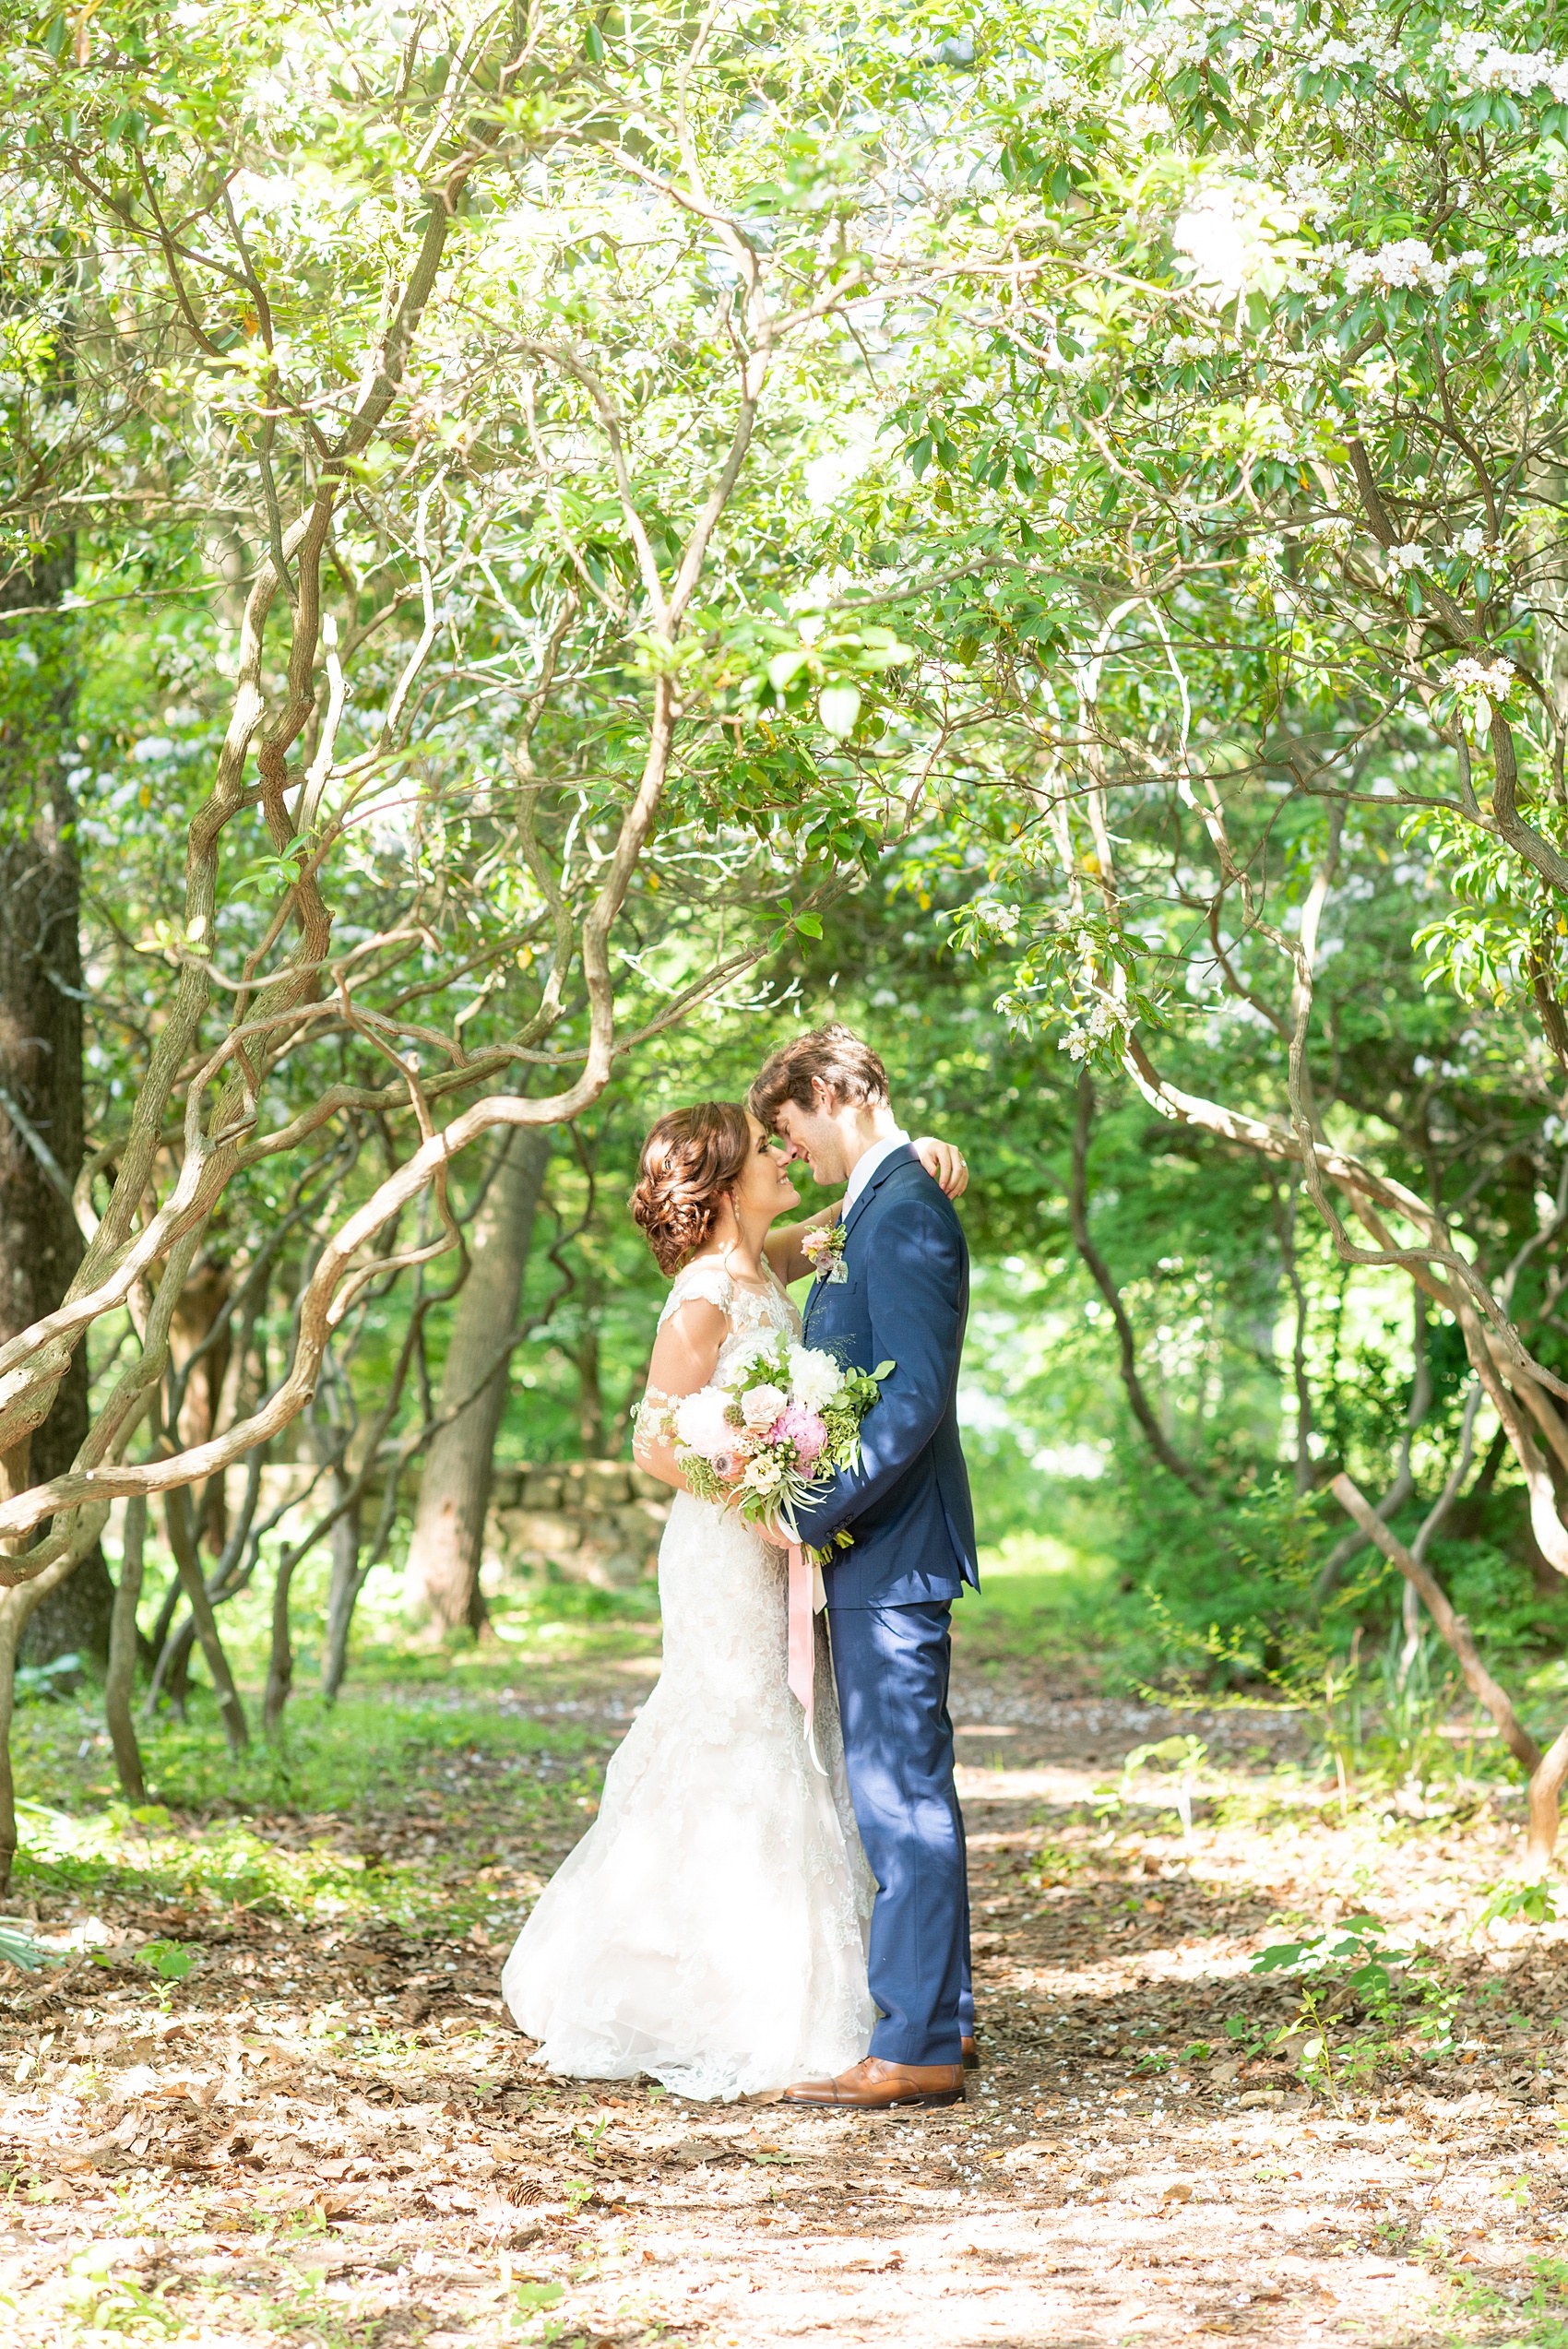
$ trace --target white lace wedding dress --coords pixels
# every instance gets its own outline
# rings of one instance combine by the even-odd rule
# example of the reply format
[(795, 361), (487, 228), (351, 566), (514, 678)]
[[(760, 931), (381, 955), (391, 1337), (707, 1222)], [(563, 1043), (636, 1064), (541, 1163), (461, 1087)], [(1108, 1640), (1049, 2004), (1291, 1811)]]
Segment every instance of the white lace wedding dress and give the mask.
[[(727, 1510), (677, 1493), (658, 1560), (664, 1649), (661, 1676), (609, 1767), (597, 1821), (540, 1895), (503, 1970), (503, 1996), (520, 2030), (540, 2043), (535, 2058), (557, 2073), (605, 2080), (647, 2073), (686, 2097), (728, 2100), (845, 2070), (864, 2057), (874, 2018), (866, 1978), (867, 1933), (874, 1889), (849, 1805), (825, 1628), (816, 1619), (815, 1740), (826, 1775), (809, 1754), (803, 1713), (788, 1688), (786, 1560)], [(719, 1304), (731, 1323), (719, 1364), (747, 1336), (769, 1324), (799, 1336), (799, 1315), (780, 1287), (765, 1298), (736, 1287), (717, 1265), (694, 1264), (677, 1276), (659, 1321), (693, 1296)]]

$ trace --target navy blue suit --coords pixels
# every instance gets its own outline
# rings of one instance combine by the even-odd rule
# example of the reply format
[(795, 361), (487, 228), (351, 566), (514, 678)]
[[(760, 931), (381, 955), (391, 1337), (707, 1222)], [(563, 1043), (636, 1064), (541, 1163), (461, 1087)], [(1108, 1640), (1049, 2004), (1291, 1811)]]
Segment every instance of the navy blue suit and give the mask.
[(880, 2015), (869, 2052), (893, 2063), (954, 2064), (972, 2026), (965, 1836), (953, 1778), (953, 1734), (947, 1708), (951, 1605), (965, 1583), (979, 1587), (973, 1514), (956, 1422), (956, 1386), (968, 1297), (968, 1249), (954, 1208), (906, 1145), (879, 1165), (846, 1217), (843, 1283), (816, 1280), (804, 1311), (804, 1340), (866, 1371), (891, 1358), (896, 1366), (862, 1427), (860, 1465), (836, 1475), (824, 1498), (796, 1513), (802, 1538), (821, 1548), (841, 1525), (853, 1539), (825, 1569), (831, 1643), (851, 1796), (866, 1854), (879, 1888), (871, 1928), (870, 1988)]

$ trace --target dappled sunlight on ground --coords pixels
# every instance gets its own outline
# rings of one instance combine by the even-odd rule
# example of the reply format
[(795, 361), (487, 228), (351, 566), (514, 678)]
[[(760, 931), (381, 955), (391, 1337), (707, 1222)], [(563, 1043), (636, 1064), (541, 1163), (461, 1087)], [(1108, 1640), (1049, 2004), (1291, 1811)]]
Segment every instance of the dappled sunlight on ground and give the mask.
[[(954, 2345), (1172, 2343), (1222, 2332), (1275, 2343), (1555, 2343), (1568, 2337), (1568, 2201), (1558, 2113), (1568, 2126), (1568, 1948), (1560, 1927), (1479, 1921), (1517, 1838), (1506, 1798), (1344, 1803), (1293, 1726), (1251, 1713), (1177, 1716), (1075, 1685), (1055, 1664), (1010, 1660), (980, 1608), (961, 1619), (955, 1708), (970, 1851), (983, 2065), (962, 2108), (881, 2119), (691, 2106), (650, 2089), (551, 2082), (504, 2023), (496, 1995), (500, 1961), (534, 1891), (587, 1822), (600, 1770), (657, 1669), (650, 1629), (576, 1641), (561, 1661), (536, 1637), (400, 1691), (384, 1681), (335, 1718), (300, 1710), (294, 1760), (226, 1769), (208, 1731), (171, 1733), (160, 1804), (137, 1816), (75, 1797), (68, 1782), (84, 1713), (35, 1707), (22, 1740), (55, 1806), (29, 1813), (29, 1857), (7, 1907), (66, 1962), (0, 1981), (0, 2162), (13, 2182), (0, 2236), (0, 2326), (19, 2341), (364, 2343), (867, 2342)], [(1253, 1970), (1258, 1951), (1370, 1914), (1396, 1995), (1324, 1998), (1303, 2021), (1301, 1975)], [(199, 1803), (176, 1799), (193, 1767), (178, 1738), (206, 1738)]]

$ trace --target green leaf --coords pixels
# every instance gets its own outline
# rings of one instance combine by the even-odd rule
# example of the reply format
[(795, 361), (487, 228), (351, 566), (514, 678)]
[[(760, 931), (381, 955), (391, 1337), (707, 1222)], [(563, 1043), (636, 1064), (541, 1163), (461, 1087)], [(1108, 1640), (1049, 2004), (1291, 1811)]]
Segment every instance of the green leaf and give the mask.
[(1301, 1943), (1272, 1945), (1258, 1952), (1252, 1963), (1251, 1971), (1260, 1973), (1293, 1969), (1304, 1955), (1308, 1945)]
[(520, 2311), (541, 2311), (554, 2307), (564, 2296), (564, 2287), (557, 2283), (547, 2281), (529, 2281), (516, 2284), (513, 2288), (516, 2304)]
[(185, 1978), (193, 1970), (196, 1963), (196, 1954), (176, 1943), (165, 1940), (155, 1940), (145, 1945), (137, 1952), (136, 1963), (149, 1965), (164, 1981), (177, 1981)]
[(847, 738), (853, 730), (861, 711), (861, 698), (859, 687), (841, 683), (825, 688), (818, 697), (818, 710), (822, 724), (827, 732), (838, 739)]

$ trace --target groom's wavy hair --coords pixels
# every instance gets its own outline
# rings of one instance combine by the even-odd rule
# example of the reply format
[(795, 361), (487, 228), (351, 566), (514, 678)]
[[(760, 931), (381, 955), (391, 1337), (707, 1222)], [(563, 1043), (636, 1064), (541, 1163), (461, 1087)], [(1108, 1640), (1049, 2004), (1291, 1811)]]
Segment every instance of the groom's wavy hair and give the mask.
[(746, 1105), (766, 1129), (772, 1132), (778, 1109), (787, 1102), (807, 1110), (814, 1107), (814, 1081), (821, 1079), (830, 1091), (836, 1103), (885, 1103), (890, 1098), (887, 1074), (881, 1058), (844, 1026), (835, 1023), (803, 1034), (773, 1054), (750, 1087)]
[(642, 1229), (662, 1272), (671, 1276), (706, 1244), (723, 1197), (739, 1180), (753, 1149), (753, 1134), (744, 1109), (736, 1102), (700, 1103), (668, 1113), (655, 1123), (643, 1145), (637, 1181), (628, 1201), (632, 1216)]

